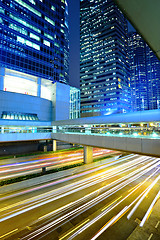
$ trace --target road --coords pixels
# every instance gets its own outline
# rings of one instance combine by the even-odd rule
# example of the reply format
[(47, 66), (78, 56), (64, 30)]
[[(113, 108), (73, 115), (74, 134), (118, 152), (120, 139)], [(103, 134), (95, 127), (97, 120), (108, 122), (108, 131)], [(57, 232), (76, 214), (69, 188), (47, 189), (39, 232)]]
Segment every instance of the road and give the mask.
[[(39, 172), (42, 172), (42, 168), (44, 167), (48, 170), (52, 169), (56, 167), (59, 167), (83, 162), (83, 151), (84, 150), (80, 149), (79, 150), (75, 150), (64, 152), (59, 152), (55, 153), (36, 156), (25, 157), (12, 159), (0, 160), (0, 181), (9, 179), (14, 178), (20, 176), (26, 175)], [(111, 154), (116, 153), (115, 151), (104, 149), (94, 148), (93, 151), (93, 158), (96, 158), (105, 156)]]
[[(133, 154), (120, 158), (106, 159), (102, 163), (88, 169), (64, 178), (45, 183), (32, 187), (13, 192), (5, 195), (1, 194), (0, 207), (0, 239), (10, 239), (14, 240), (19, 239), (25, 240), (36, 239), (58, 239), (62, 240), (68, 239), (83, 240), (93, 239), (126, 240), (134, 230), (141, 222), (151, 205), (154, 201), (160, 189), (160, 159), (146, 156), (134, 155)], [(144, 224), (148, 223), (149, 217)], [(156, 238), (153, 235), (153, 240)]]

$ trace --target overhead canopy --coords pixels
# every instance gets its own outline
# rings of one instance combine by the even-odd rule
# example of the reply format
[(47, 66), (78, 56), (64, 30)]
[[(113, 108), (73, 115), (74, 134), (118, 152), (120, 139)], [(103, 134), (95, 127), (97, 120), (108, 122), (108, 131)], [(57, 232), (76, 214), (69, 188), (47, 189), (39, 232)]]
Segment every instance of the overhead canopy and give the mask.
[(119, 9), (123, 12), (126, 17), (131, 23), (137, 31), (140, 34), (150, 47), (158, 58), (160, 59), (160, 0), (114, 0), (114, 2), (118, 5)]

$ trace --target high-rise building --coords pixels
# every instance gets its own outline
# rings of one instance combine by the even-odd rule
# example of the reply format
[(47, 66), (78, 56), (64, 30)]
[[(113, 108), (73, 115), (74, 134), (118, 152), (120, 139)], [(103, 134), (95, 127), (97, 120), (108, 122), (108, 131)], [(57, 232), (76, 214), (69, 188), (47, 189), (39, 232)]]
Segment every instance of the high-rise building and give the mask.
[[(80, 109), (70, 109), (70, 98), (75, 101), (74, 96), (68, 83), (69, 79), (68, 73), (69, 69), (69, 50), (68, 7), (68, 0), (0, 0), (0, 103), (0, 121), (14, 121), (14, 125), (24, 125), (23, 121), (28, 121), (28, 126), (33, 121), (34, 126), (47, 123), (51, 124), (51, 120), (69, 119), (71, 112), (79, 115)], [(73, 113), (71, 118), (78, 117)]]
[(155, 109), (160, 108), (160, 63), (156, 56), (155, 56), (153, 52), (137, 32), (131, 32), (130, 31), (128, 40), (129, 48), (130, 70), (131, 83), (132, 97), (132, 110), (135, 111), (139, 111)]
[(35, 76), (40, 78), (44, 78), (53, 81), (51, 82), (59, 81), (64, 83), (68, 83), (68, 57), (69, 53), (68, 32), (68, 9), (67, 0), (0, 0), (0, 68), (5, 68), (14, 70)]
[(148, 110), (156, 109), (160, 109), (160, 62), (157, 58), (153, 52), (149, 47), (150, 46), (146, 45), (146, 68), (148, 84)]
[(81, 117), (105, 115), (116, 112), (126, 112), (130, 110), (130, 89), (129, 66), (127, 48), (127, 21), (121, 12), (117, 7), (112, 0), (81, 0), (80, 5), (80, 77), (81, 99)]
[(128, 42), (129, 46), (129, 50), (130, 68), (131, 85), (132, 99), (132, 109), (133, 111), (138, 110), (144, 110), (148, 109), (148, 100), (147, 102), (148, 94), (148, 90), (146, 74), (146, 56), (145, 51), (146, 53), (145, 47), (145, 43), (139, 34), (131, 33), (129, 33), (129, 38)]

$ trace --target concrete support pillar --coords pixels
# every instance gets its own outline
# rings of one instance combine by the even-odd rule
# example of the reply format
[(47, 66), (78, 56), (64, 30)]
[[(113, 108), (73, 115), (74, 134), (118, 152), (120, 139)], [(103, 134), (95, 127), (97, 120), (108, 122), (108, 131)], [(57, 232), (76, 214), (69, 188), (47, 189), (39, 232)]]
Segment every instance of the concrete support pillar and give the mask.
[(45, 144), (44, 148), (44, 152), (47, 152), (47, 146)]
[(94, 162), (93, 161), (93, 147), (89, 146), (84, 146), (84, 162), (85, 164), (90, 163)]
[(46, 172), (46, 167), (42, 167), (42, 174), (45, 174)]
[(53, 140), (53, 151), (56, 151), (57, 149), (57, 141), (55, 140)]
[(2, 90), (3, 92), (4, 88), (4, 80), (5, 72), (5, 68), (1, 67), (0, 68), (0, 90)]
[(41, 78), (37, 78), (37, 96), (40, 97), (41, 97)]

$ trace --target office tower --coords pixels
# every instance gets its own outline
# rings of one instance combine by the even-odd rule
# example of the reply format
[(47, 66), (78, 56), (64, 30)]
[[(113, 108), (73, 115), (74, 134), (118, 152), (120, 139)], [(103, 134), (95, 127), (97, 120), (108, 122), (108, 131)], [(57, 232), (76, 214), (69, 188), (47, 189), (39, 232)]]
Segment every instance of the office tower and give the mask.
[(1, 0), (0, 3), (0, 67), (3, 68), (1, 72), (5, 72), (5, 68), (14, 70), (35, 76), (40, 78), (44, 78), (53, 81), (51, 82), (59, 81), (64, 83), (68, 83), (68, 57), (69, 53), (68, 34), (68, 9), (67, 0)]
[(160, 62), (154, 54), (152, 50), (151, 50), (147, 44), (146, 45), (146, 68), (148, 84), (148, 108), (149, 110), (154, 109), (160, 109)]
[[(24, 121), (30, 121), (28, 124), (31, 124), (31, 121), (37, 122), (35, 125), (45, 122), (56, 120), (55, 107), (61, 105), (61, 111), (58, 115), (58, 119), (69, 119), (70, 115), (70, 86), (67, 84), (69, 79), (68, 75), (69, 55), (69, 41), (68, 36), (69, 32), (68, 25), (68, 7), (67, 0), (1, 0), (0, 3), (0, 103), (0, 120), (6, 121), (10, 120), (17, 121), (16, 124), (22, 123)], [(59, 104), (55, 96), (60, 96), (62, 96)]]
[(81, 117), (92, 116), (106, 115), (117, 112), (126, 112), (130, 110), (130, 89), (129, 66), (127, 48), (127, 22), (120, 10), (117, 7), (112, 0), (82, 0), (80, 3), (80, 77), (81, 99)]
[(128, 42), (129, 46), (130, 72), (131, 82), (132, 102), (132, 109), (133, 111), (138, 110), (147, 110), (148, 108), (148, 88), (146, 74), (146, 56), (145, 51), (146, 53), (145, 47), (145, 43), (143, 39), (141, 38), (139, 34), (135, 33), (129, 33), (129, 38)]
[(131, 84), (132, 96), (132, 110), (135, 111), (139, 111), (155, 109), (159, 108), (160, 98), (160, 63), (156, 56), (155, 56), (153, 52), (137, 32), (130, 32), (129, 35), (128, 41), (129, 45), (130, 67)]

